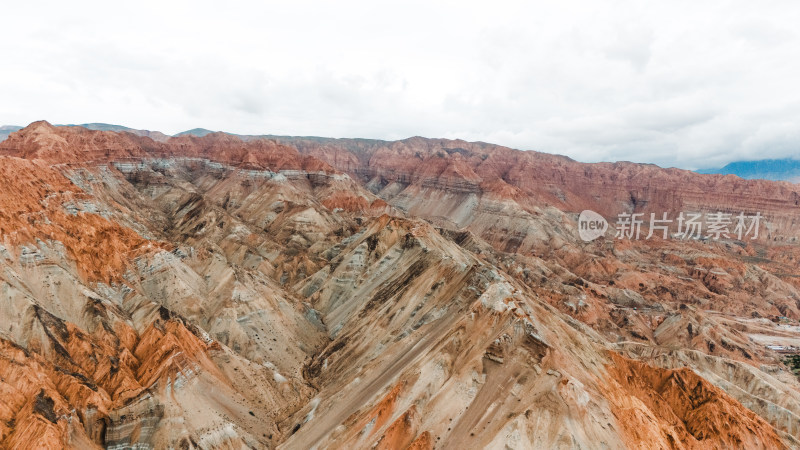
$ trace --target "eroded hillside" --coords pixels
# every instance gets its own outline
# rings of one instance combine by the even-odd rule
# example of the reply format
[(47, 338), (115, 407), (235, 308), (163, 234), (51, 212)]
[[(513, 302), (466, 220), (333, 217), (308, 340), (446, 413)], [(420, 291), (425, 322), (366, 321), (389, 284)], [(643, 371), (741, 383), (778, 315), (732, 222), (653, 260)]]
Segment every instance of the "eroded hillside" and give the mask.
[[(36, 123), (0, 142), (0, 293), (0, 445), (10, 448), (563, 448), (776, 448), (800, 446), (800, 384), (762, 336), (793, 337), (786, 323), (800, 319), (797, 186), (786, 183), (753, 182), (631, 164), (583, 165), (559, 157), (454, 141), (410, 140), (396, 142), (247, 139), (218, 133), (153, 141), (145, 136)], [(762, 211), (770, 225), (760, 239), (751, 242), (599, 239), (588, 244), (577, 238), (577, 213), (587, 207), (612, 216), (621, 208), (644, 212), (675, 212), (684, 208)]]

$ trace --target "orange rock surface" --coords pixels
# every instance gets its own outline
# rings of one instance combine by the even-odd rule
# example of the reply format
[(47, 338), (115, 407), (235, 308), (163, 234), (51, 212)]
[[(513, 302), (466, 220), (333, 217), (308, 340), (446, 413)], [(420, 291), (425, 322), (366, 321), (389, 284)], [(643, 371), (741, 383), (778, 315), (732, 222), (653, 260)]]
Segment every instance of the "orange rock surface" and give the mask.
[(688, 368), (669, 370), (654, 368), (640, 362), (629, 360), (613, 353), (608, 369), (614, 381), (622, 391), (610, 398), (614, 412), (623, 428), (629, 448), (785, 448), (785, 445), (772, 427), (754, 413), (702, 378)]
[(164, 245), (148, 241), (129, 228), (109, 220), (97, 214), (82, 212), (71, 214), (65, 209), (70, 205), (91, 199), (62, 174), (43, 163), (10, 157), (0, 157), (0, 184), (4, 187), (0, 192), (0, 238), (8, 247), (15, 248), (22, 244), (35, 244), (36, 240), (62, 243), (84, 277), (92, 281), (102, 281), (107, 283), (118, 281), (129, 260), (143, 253)]

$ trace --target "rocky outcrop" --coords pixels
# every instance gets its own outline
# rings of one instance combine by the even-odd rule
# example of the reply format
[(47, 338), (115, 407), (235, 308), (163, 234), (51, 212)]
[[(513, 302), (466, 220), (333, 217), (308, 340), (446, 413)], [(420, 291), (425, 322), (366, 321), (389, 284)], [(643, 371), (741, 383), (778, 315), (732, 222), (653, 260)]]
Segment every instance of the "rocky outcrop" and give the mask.
[(613, 380), (627, 397), (610, 396), (612, 408), (621, 425), (629, 447), (644, 448), (786, 448), (775, 431), (762, 419), (688, 368), (676, 369), (659, 369), (612, 354), (612, 363), (608, 368)]
[(64, 255), (76, 265), (80, 274), (88, 280), (110, 283), (119, 280), (129, 259), (160, 248), (168, 248), (167, 244), (148, 241), (132, 230), (104, 217), (90, 198), (62, 174), (44, 163), (11, 157), (0, 157), (0, 208), (0, 238), (10, 257), (19, 256), (23, 262), (40, 262), (57, 257), (61, 249), (53, 249), (52, 246), (63, 247)]

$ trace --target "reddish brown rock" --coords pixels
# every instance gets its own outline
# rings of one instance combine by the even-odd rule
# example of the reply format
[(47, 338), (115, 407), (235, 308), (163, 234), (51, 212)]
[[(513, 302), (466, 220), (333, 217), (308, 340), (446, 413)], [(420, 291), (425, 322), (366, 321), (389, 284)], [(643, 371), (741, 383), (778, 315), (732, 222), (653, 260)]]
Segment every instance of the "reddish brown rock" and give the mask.
[(130, 259), (150, 251), (169, 246), (162, 243), (148, 241), (132, 230), (94, 213), (78, 212), (70, 213), (67, 208), (91, 199), (64, 176), (41, 161), (32, 161), (10, 157), (0, 157), (0, 184), (4, 187), (0, 192), (0, 238), (9, 248), (16, 249), (22, 244), (33, 244), (36, 239), (63, 244), (82, 275), (89, 280), (107, 282), (118, 281)]
[(530, 151), (520, 151), (490, 144), (417, 137), (395, 142), (342, 140), (315, 141), (293, 138), (282, 141), (297, 147), (303, 153), (315, 156), (326, 161), (336, 168), (381, 186), (392, 182), (440, 190), (454, 194), (473, 193), (513, 199), (523, 208), (541, 207), (549, 204), (561, 210), (577, 212), (590, 208), (611, 219), (624, 212), (656, 213), (658, 217), (666, 211), (675, 220), (678, 212), (717, 211), (752, 214), (760, 212), (773, 224), (769, 230), (762, 228), (762, 237), (784, 241), (798, 236), (796, 224), (800, 223), (800, 189), (796, 184), (758, 180), (746, 180), (730, 175), (701, 175), (685, 170), (624, 162), (587, 164), (577, 162), (565, 157)]
[[(687, 368), (674, 370), (659, 369), (612, 354), (612, 364), (608, 366), (609, 372), (622, 391), (609, 399), (626, 436), (628, 448), (782, 448), (786, 447), (773, 428), (761, 418)], [(628, 394), (636, 399), (631, 401)]]
[(236, 137), (222, 133), (213, 133), (203, 137), (185, 136), (171, 138), (164, 142), (155, 141), (147, 137), (133, 134), (90, 130), (80, 127), (55, 127), (41, 120), (11, 135), (0, 144), (0, 154), (33, 160), (40, 159), (51, 164), (78, 164), (136, 160), (147, 158), (201, 158), (242, 168), (280, 170), (303, 170), (311, 172), (332, 172), (331, 167), (317, 159), (300, 155), (296, 149), (268, 140), (243, 141)]

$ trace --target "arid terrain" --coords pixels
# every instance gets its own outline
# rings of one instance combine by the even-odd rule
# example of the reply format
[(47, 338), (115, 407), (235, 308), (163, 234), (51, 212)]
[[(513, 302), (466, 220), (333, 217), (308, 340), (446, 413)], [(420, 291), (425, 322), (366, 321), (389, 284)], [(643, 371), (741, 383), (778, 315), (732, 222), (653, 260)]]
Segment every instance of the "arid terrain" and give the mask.
[[(12, 449), (172, 448), (589, 449), (800, 448), (800, 382), (785, 361), (787, 354), (800, 353), (800, 184), (753, 180), (631, 163), (582, 164), (565, 157), (486, 144), (416, 137), (400, 141), (241, 136), (213, 132), (202, 137), (92, 130), (34, 122), (0, 143), (0, 447)], [(656, 233), (652, 239), (614, 239), (614, 218), (622, 212), (677, 216), (680, 212), (760, 214), (763, 218), (758, 238), (681, 239)], [(582, 210), (594, 210), (610, 220), (607, 234), (588, 243), (578, 236), (578, 217)]]

